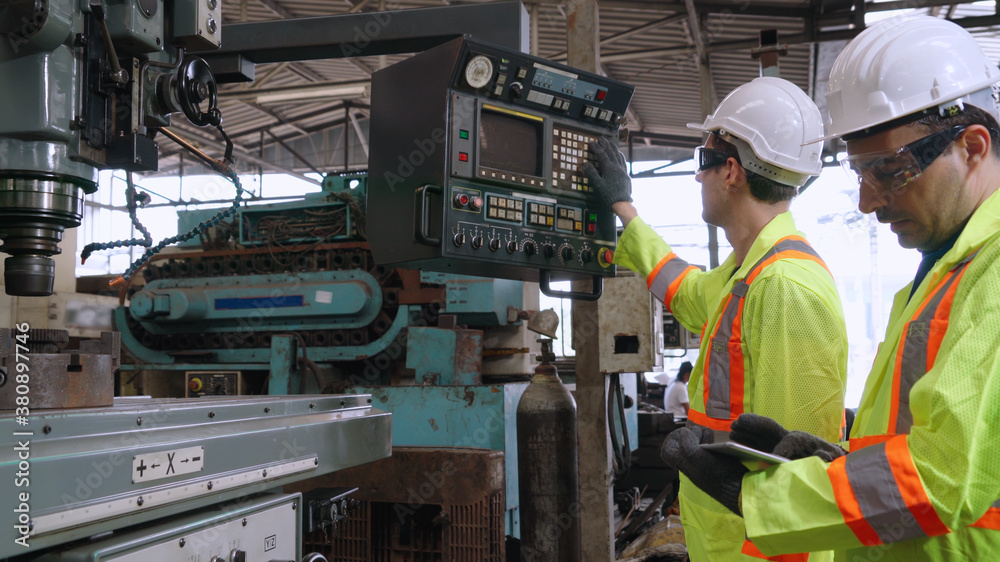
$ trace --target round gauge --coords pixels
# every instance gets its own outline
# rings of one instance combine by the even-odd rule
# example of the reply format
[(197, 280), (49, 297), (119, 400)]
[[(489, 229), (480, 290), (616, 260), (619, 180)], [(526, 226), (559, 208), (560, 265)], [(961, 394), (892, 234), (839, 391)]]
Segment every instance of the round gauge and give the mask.
[(465, 78), (468, 84), (474, 88), (481, 88), (488, 84), (493, 74), (493, 65), (489, 58), (482, 55), (478, 55), (471, 60), (467, 65), (465, 71)]

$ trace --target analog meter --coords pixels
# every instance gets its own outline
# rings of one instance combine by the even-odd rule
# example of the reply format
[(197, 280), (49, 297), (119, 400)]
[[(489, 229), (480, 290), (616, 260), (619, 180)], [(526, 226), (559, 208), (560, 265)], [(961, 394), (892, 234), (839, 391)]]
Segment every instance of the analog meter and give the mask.
[(465, 78), (468, 84), (474, 88), (481, 88), (488, 84), (493, 74), (493, 65), (490, 59), (484, 55), (479, 55), (470, 60), (465, 69)]

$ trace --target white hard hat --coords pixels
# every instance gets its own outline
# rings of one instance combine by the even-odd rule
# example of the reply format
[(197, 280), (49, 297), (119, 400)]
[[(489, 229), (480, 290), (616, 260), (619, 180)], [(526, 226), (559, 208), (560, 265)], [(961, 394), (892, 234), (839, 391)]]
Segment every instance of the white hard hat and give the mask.
[(995, 64), (988, 60), (972, 35), (955, 23), (930, 16), (912, 16), (895, 18), (881, 22), (865, 30), (849, 43), (836, 60), (831, 71), (827, 96), (830, 116), (824, 140), (861, 131), (930, 109), (943, 112), (946, 108), (970, 103), (996, 117), (996, 104), (991, 86), (1000, 80), (1000, 72)]
[[(704, 123), (689, 123), (687, 127), (706, 132), (719, 131), (723, 139), (735, 145), (739, 152), (741, 162), (745, 168), (783, 184), (800, 187), (812, 176), (820, 174), (822, 167), (821, 157), (822, 142), (812, 141), (823, 134), (822, 117), (813, 100), (792, 82), (776, 77), (760, 77), (733, 90), (719, 105), (714, 113), (706, 117)], [(739, 140), (735, 143), (728, 136)]]

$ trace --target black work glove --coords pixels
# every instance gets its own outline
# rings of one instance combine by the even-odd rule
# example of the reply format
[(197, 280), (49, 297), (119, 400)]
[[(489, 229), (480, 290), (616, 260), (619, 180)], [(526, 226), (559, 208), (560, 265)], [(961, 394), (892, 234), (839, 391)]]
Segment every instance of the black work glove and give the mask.
[(844, 449), (823, 439), (802, 431), (788, 431), (774, 420), (757, 414), (747, 413), (740, 416), (731, 425), (730, 439), (738, 443), (793, 460), (815, 455), (828, 463), (847, 453)]
[(699, 427), (677, 429), (668, 435), (661, 448), (661, 457), (665, 463), (685, 474), (693, 484), (724, 506), (736, 514), (741, 515), (739, 500), (742, 487), (742, 478), (749, 470), (738, 460), (734, 457), (717, 454), (701, 448), (701, 443), (712, 443), (711, 430)]
[(605, 136), (595, 142), (590, 143), (589, 148), (594, 154), (600, 166), (600, 172), (589, 162), (585, 163), (581, 169), (588, 179), (594, 191), (608, 209), (615, 203), (624, 201), (631, 202), (631, 182), (626, 165), (626, 159), (613, 142)]

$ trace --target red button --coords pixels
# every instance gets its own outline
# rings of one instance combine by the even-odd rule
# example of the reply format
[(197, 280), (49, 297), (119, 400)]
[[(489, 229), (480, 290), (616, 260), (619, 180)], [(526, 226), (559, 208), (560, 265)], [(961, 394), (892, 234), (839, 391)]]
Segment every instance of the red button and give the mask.
[(606, 90), (598, 90), (596, 94), (596, 99), (597, 101), (601, 101), (605, 99), (606, 95)]
[(602, 252), (601, 257), (603, 262), (608, 264), (613, 263), (614, 253), (611, 249), (607, 249)]
[(595, 231), (596, 225), (592, 224), (588, 224), (587, 227), (588, 234), (589, 233), (594, 233)]
[(462, 194), (459, 199), (460, 205), (464, 206), (468, 204), (469, 200), (469, 196)]
[(468, 161), (468, 153), (464, 152), (460, 152), (459, 155), (459, 160), (463, 162), (464, 162)]

